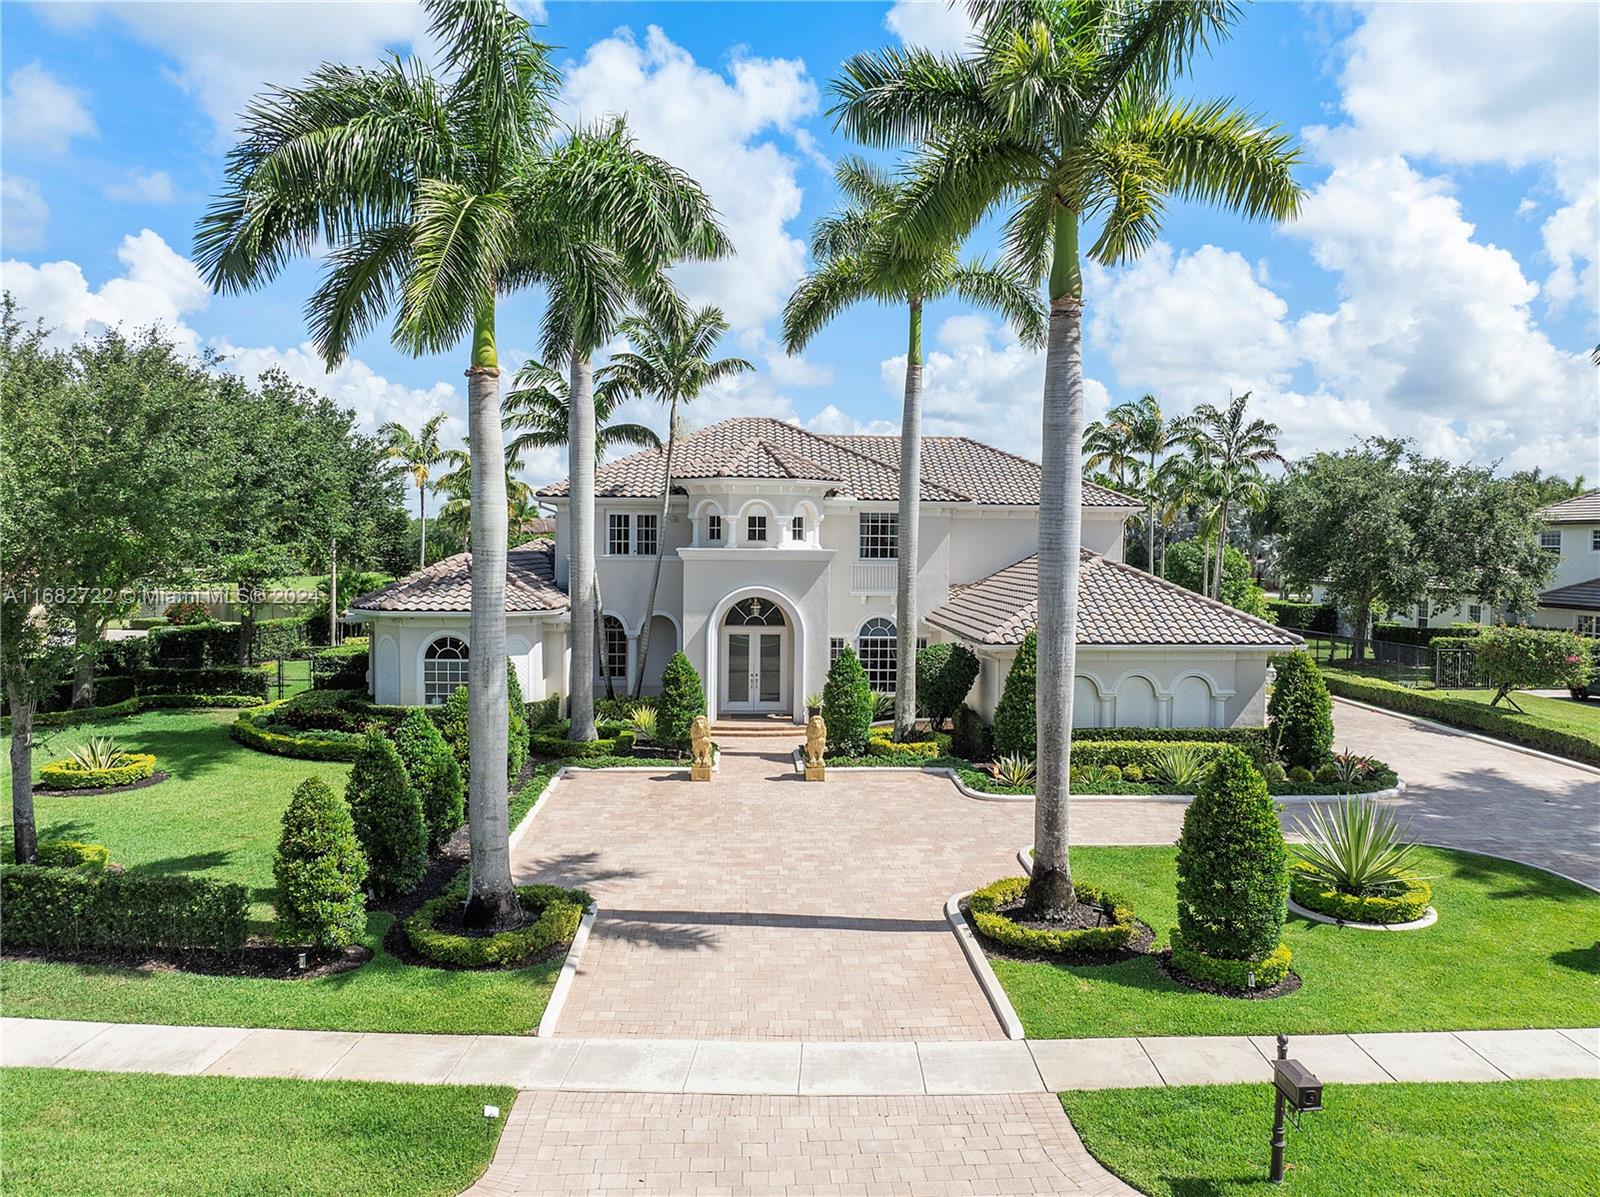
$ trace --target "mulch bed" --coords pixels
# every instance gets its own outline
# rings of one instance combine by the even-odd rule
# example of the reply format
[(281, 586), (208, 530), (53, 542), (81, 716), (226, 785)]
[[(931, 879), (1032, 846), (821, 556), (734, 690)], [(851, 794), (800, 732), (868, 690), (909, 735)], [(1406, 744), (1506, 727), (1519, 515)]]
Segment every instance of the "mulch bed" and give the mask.
[[(1067, 952), (1055, 953), (1032, 951), (999, 942), (987, 936), (979, 930), (964, 901), (960, 907), (967, 922), (988, 955), (1021, 962), (1035, 962), (1074, 966), (1101, 966), (1119, 963), (1148, 954), (1155, 938), (1153, 930), (1141, 920), (1134, 920), (1138, 929), (1126, 949), (1113, 952)], [(1020, 903), (996, 911), (1022, 926), (1034, 929), (1057, 930), (1081, 929), (1106, 925), (1100, 908), (1079, 903), (1079, 907), (1093, 914), (1081, 914), (1076, 908), (1073, 913), (1078, 916), (1073, 922), (1017, 919), (1012, 911), (1020, 911)]]
[(1291, 969), (1281, 980), (1271, 987), (1251, 990), (1226, 987), (1190, 977), (1171, 967), (1171, 950), (1164, 950), (1154, 955), (1158, 968), (1166, 977), (1187, 988), (1214, 995), (1244, 1000), (1266, 1000), (1286, 996), (1299, 990), (1303, 982), (1299, 975)]
[(263, 942), (251, 942), (236, 955), (210, 950), (163, 952), (136, 950), (99, 950), (42, 954), (5, 952), (4, 959), (38, 963), (65, 962), (133, 970), (148, 973), (175, 972), (293, 981), (342, 973), (362, 966), (373, 956), (371, 950), (359, 945), (333, 950), (306, 950), (307, 968), (298, 968), (300, 949)]
[(163, 771), (157, 771), (147, 778), (121, 786), (62, 789), (53, 789), (40, 786), (35, 787), (35, 795), (49, 797), (68, 797), (119, 794), (151, 787), (167, 780), (170, 775)]

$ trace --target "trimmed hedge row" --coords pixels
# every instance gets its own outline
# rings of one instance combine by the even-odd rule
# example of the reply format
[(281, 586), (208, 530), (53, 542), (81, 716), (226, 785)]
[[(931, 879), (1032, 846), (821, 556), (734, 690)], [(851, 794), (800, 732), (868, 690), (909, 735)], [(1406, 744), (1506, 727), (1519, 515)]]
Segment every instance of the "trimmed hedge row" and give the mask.
[(35, 864), (43, 867), (66, 868), (81, 868), (91, 872), (103, 872), (109, 863), (109, 850), (106, 846), (87, 842), (55, 839), (37, 841)]
[(967, 903), (976, 927), (988, 938), (1014, 948), (1051, 954), (1115, 952), (1126, 949), (1139, 930), (1133, 910), (1123, 899), (1094, 885), (1080, 882), (1075, 885), (1078, 902), (1099, 907), (1110, 915), (1112, 922), (1104, 927), (1063, 930), (1044, 930), (1025, 927), (1000, 912), (998, 908), (1021, 900), (1028, 886), (1028, 877), (1003, 878), (973, 892)]
[(1600, 764), (1600, 744), (1578, 734), (1515, 720), (1499, 710), (1470, 701), (1439, 696), (1375, 679), (1352, 678), (1334, 670), (1324, 674), (1329, 691), (1336, 696), (1366, 702), (1386, 709), (1419, 716), (1464, 729), (1481, 732), (1527, 746), (1593, 764)]
[(1266, 605), (1274, 623), (1286, 628), (1332, 633), (1337, 631), (1337, 609), (1331, 604), (1268, 599)]
[(264, 702), (268, 691), (267, 672), (261, 667), (229, 665), (200, 668), (170, 668), (143, 670), (134, 676), (139, 695), (180, 694), (208, 694), (253, 695)]
[(605, 757), (627, 757), (631, 754), (635, 741), (635, 734), (630, 730), (620, 730), (614, 734), (591, 741), (574, 741), (566, 739), (564, 735), (542, 735), (537, 733), (530, 735), (530, 747), (533, 754), (542, 757), (564, 760), (578, 760)]
[(594, 901), (587, 892), (548, 885), (516, 886), (516, 891), (521, 906), (532, 921), (519, 928), (490, 935), (472, 936), (440, 930), (435, 924), (448, 913), (460, 907), (462, 899), (459, 885), (453, 885), (447, 893), (425, 903), (405, 921), (405, 932), (413, 950), (434, 961), (459, 968), (512, 966), (543, 950), (574, 939), (585, 910)]
[[(36, 712), (33, 721), (35, 727), (62, 727), (114, 718), (128, 717), (149, 709), (210, 708), (241, 708), (262, 706), (264, 699), (251, 695), (227, 694), (186, 694), (174, 693), (145, 695), (109, 705), (53, 712)], [(11, 716), (0, 717), (0, 734), (9, 735), (12, 729)]]
[(1296, 903), (1308, 909), (1343, 921), (1386, 925), (1416, 921), (1424, 916), (1432, 900), (1431, 884), (1418, 877), (1406, 877), (1399, 892), (1391, 896), (1365, 896), (1348, 894), (1319, 883), (1307, 874), (1303, 863), (1297, 862), (1290, 866), (1290, 893)]
[(311, 686), (318, 690), (347, 690), (365, 686), (369, 662), (369, 651), (365, 641), (318, 650), (310, 659)]
[(1253, 973), (1255, 989), (1264, 989), (1275, 985), (1288, 974), (1292, 957), (1290, 949), (1281, 942), (1261, 959), (1254, 961), (1213, 957), (1192, 949), (1185, 944), (1180, 930), (1174, 928), (1170, 937), (1172, 966), (1178, 971), (1195, 980), (1234, 990), (1248, 990)]
[(25, 865), (0, 866), (0, 902), (5, 908), (5, 947), (65, 951), (92, 949), (208, 949), (235, 953), (245, 945), (249, 894), (243, 885), (184, 875), (160, 876)]
[(947, 735), (935, 732), (929, 740), (896, 742), (892, 738), (892, 728), (874, 729), (869, 736), (865, 750), (867, 756), (890, 759), (922, 762), (949, 755), (951, 748), (951, 738)]
[(363, 737), (357, 733), (321, 730), (315, 731), (297, 729), (275, 721), (280, 704), (274, 703), (259, 711), (242, 712), (229, 728), (231, 738), (248, 747), (271, 754), (299, 759), (354, 762)]
[(107, 789), (128, 785), (147, 779), (154, 774), (156, 758), (153, 754), (139, 753), (123, 753), (118, 756), (119, 763), (104, 769), (86, 769), (70, 758), (53, 761), (41, 767), (39, 785), (44, 790)]

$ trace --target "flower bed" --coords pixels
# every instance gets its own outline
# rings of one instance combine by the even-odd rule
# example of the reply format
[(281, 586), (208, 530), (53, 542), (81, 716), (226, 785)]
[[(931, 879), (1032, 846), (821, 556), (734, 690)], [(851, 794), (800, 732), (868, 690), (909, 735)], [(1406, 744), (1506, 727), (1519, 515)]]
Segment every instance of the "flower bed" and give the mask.
[(95, 790), (116, 788), (131, 785), (151, 777), (155, 770), (156, 756), (145, 753), (121, 753), (109, 768), (85, 768), (70, 758), (50, 762), (40, 768), (40, 788), (48, 790)]
[(1304, 908), (1345, 922), (1390, 925), (1417, 921), (1424, 917), (1432, 900), (1432, 889), (1429, 883), (1415, 876), (1405, 878), (1402, 886), (1395, 894), (1363, 896), (1344, 893), (1315, 880), (1299, 862), (1290, 867), (1290, 894), (1294, 901)]
[(258, 751), (299, 759), (333, 761), (354, 761), (363, 737), (353, 732), (297, 728), (280, 721), (278, 715), (282, 704), (274, 703), (260, 709), (242, 712), (229, 728), (233, 740)]
[(532, 955), (571, 941), (592, 898), (587, 892), (546, 885), (519, 886), (516, 890), (522, 908), (532, 921), (513, 930), (486, 935), (472, 935), (439, 928), (438, 923), (459, 910), (463, 896), (459, 883), (444, 894), (425, 903), (404, 922), (407, 937), (413, 949), (434, 962), (458, 968), (505, 967), (519, 965)]
[(1074, 885), (1079, 903), (1100, 908), (1111, 920), (1106, 926), (1057, 930), (1027, 927), (1002, 912), (1002, 908), (1020, 901), (1029, 885), (1027, 876), (1001, 879), (973, 892), (967, 904), (974, 925), (987, 938), (1011, 948), (1053, 955), (1117, 953), (1128, 949), (1142, 928), (1136, 921), (1132, 908), (1120, 898), (1096, 886), (1080, 882)]
[(1270, 989), (1288, 976), (1291, 960), (1290, 948), (1281, 943), (1260, 960), (1238, 960), (1210, 956), (1185, 946), (1180, 930), (1174, 928), (1170, 936), (1172, 968), (1189, 979), (1227, 991), (1245, 992)]

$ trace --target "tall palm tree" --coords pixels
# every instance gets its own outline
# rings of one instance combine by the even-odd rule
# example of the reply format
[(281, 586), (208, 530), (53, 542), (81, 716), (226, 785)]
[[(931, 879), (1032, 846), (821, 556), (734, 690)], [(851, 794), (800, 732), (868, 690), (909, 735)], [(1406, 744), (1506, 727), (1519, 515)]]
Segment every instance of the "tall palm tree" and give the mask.
[(668, 430), (656, 541), (656, 557), (644, 609), (645, 615), (637, 651), (638, 664), (632, 694), (637, 699), (642, 693), (656, 601), (665, 550), (672, 473), (680, 406), (688, 406), (710, 385), (756, 369), (748, 360), (735, 357), (712, 360), (709, 356), (730, 325), (719, 308), (709, 305), (692, 312), (670, 307), (660, 319), (635, 315), (622, 321), (619, 330), (633, 348), (613, 354), (605, 368), (596, 392), (609, 388), (630, 397), (651, 395), (668, 407)]
[[(441, 464), (447, 468), (435, 480), (435, 489), (446, 497), (436, 521), (441, 531), (447, 530), (459, 538), (468, 549), (472, 549), (471, 520), (473, 486), (472, 455), (469, 445), (446, 450), (441, 453)], [(524, 464), (521, 452), (508, 449), (504, 454), (506, 507), (508, 523), (507, 544), (512, 543), (511, 525), (535, 504), (535, 489), (518, 475)]]
[[(505, 404), (505, 426), (513, 435), (507, 446), (507, 455), (521, 458), (531, 448), (560, 448), (566, 446), (569, 428), (568, 381), (560, 372), (531, 359), (518, 369)], [(627, 396), (615, 386), (607, 386), (603, 380), (595, 386), (596, 462), (602, 461), (608, 449), (624, 446), (638, 448), (660, 448), (660, 438), (650, 427), (640, 423), (614, 420), (614, 414)]]
[(387, 422), (379, 428), (379, 435), (386, 440), (386, 455), (398, 461), (403, 469), (410, 474), (418, 490), (420, 531), (419, 567), (426, 567), (427, 529), (426, 496), (433, 468), (442, 464), (444, 452), (438, 435), (446, 413), (439, 413), (427, 420), (415, 434), (398, 421)]
[(1013, 325), (1024, 342), (1035, 347), (1044, 343), (1044, 313), (1036, 292), (1019, 272), (959, 258), (956, 238), (909, 238), (902, 235), (905, 188), (864, 159), (849, 157), (837, 164), (836, 181), (848, 200), (843, 207), (815, 223), (811, 247), (817, 266), (799, 283), (784, 312), (784, 336), (789, 353), (796, 353), (841, 312), (863, 300), (907, 308), (908, 340), (902, 416), (897, 542), (895, 738), (911, 739), (916, 719), (916, 643), (920, 616), (917, 599), (923, 374), (922, 320), (925, 304), (953, 295), (972, 305), (994, 311)]
[(963, 235), (999, 206), (1011, 210), (1005, 228), (1008, 261), (1032, 280), (1047, 280), (1050, 316), (1043, 399), (1038, 632), (1038, 761), (1034, 867), (1026, 901), (1033, 913), (1064, 911), (1075, 901), (1068, 856), (1068, 799), (1081, 520), (1081, 442), (1083, 423), (1081, 232), (1099, 223), (1088, 254), (1106, 264), (1133, 259), (1156, 238), (1168, 197), (1213, 202), (1253, 218), (1285, 219), (1296, 213), (1302, 193), (1290, 174), (1299, 156), (1288, 135), (1223, 101), (1189, 102), (1172, 99), (1168, 87), (1208, 42), (1226, 36), (1237, 12), (1230, 0), (1156, 4), (1062, 3), (1057, 0), (974, 0), (968, 6), (977, 28), (966, 58), (895, 49), (854, 56), (835, 85), (837, 121), (850, 134), (871, 145), (914, 144), (920, 153), (910, 173), (905, 236), (913, 241)]
[(1180, 422), (1179, 434), (1194, 452), (1196, 473), (1194, 490), (1206, 500), (1215, 516), (1217, 535), (1216, 557), (1211, 579), (1211, 597), (1220, 599), (1230, 510), (1253, 507), (1265, 500), (1261, 468), (1268, 462), (1285, 462), (1276, 445), (1281, 429), (1275, 424), (1258, 418), (1246, 420), (1250, 391), (1232, 398), (1225, 411), (1210, 404), (1202, 404)]
[(1160, 497), (1158, 474), (1162, 458), (1176, 442), (1176, 422), (1166, 420), (1155, 396), (1147, 393), (1138, 400), (1119, 404), (1109, 409), (1104, 420), (1091, 422), (1084, 430), (1084, 470), (1107, 467), (1121, 487), (1134, 490), (1145, 500), (1146, 565), (1149, 572), (1156, 573), (1155, 535)]

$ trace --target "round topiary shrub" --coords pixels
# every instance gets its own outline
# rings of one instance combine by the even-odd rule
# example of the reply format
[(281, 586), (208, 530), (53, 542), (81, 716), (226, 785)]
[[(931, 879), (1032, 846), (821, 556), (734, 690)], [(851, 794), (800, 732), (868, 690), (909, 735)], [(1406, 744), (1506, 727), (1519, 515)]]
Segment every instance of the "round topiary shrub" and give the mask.
[(517, 886), (516, 893), (527, 921), (519, 928), (487, 935), (467, 934), (453, 930), (446, 924), (452, 917), (459, 918), (462, 897), (455, 890), (423, 904), (404, 924), (406, 936), (415, 951), (433, 961), (458, 968), (512, 967), (551, 947), (571, 942), (592, 899), (587, 892), (546, 885)]
[(1314, 776), (1310, 769), (1297, 765), (1287, 771), (1287, 781), (1302, 784), (1314, 781)]
[(919, 712), (929, 718), (934, 728), (942, 727), (961, 707), (980, 671), (980, 664), (975, 654), (964, 645), (943, 642), (926, 645), (916, 653), (917, 693)]
[(1126, 950), (1142, 930), (1130, 905), (1122, 898), (1091, 884), (1074, 881), (1075, 898), (1080, 905), (1100, 908), (1106, 920), (1103, 926), (1066, 929), (1037, 928), (1024, 925), (1006, 912), (1023, 902), (1029, 881), (1027, 877), (1003, 878), (973, 892), (967, 903), (974, 924), (982, 934), (1000, 944), (1025, 951), (1056, 955), (1116, 953)]
[(1329, 758), (1333, 740), (1331, 701), (1325, 682), (1313, 658), (1307, 652), (1297, 651), (1274, 658), (1276, 676), (1267, 706), (1269, 727), (1283, 759), (1288, 765), (1315, 769)]
[(700, 677), (685, 653), (680, 650), (673, 654), (662, 673), (661, 691), (655, 703), (658, 740), (663, 744), (685, 752), (690, 747), (690, 730), (694, 718), (707, 714), (705, 694)]
[[(1244, 988), (1248, 973), (1254, 972), (1257, 987), (1270, 987), (1280, 951), (1286, 972), (1288, 951), (1281, 945), (1288, 886), (1287, 852), (1275, 805), (1264, 780), (1241, 750), (1225, 747), (1185, 813), (1177, 857), (1178, 927), (1172, 937), (1174, 967), (1196, 979), (1232, 988)], [(1239, 976), (1239, 985), (1219, 978), (1224, 976)]]
[(405, 767), (408, 778), (422, 805), (429, 852), (436, 852), (464, 822), (464, 785), (461, 769), (439, 729), (428, 715), (419, 708), (408, 712), (395, 730), (394, 743)]
[(995, 714), (994, 727), (994, 751), (1000, 755), (1018, 754), (1036, 757), (1036, 710), (1037, 658), (1036, 633), (1030, 630), (1025, 637), (1010, 667)]
[(368, 862), (368, 881), (380, 899), (408, 894), (420, 881), (427, 868), (427, 834), (421, 803), (409, 780), (403, 762), (393, 743), (377, 728), (369, 730), (356, 757), (345, 792), (357, 836)]
[(368, 866), (357, 838), (348, 804), (320, 779), (312, 776), (296, 787), (284, 816), (274, 869), (277, 890), (275, 934), (281, 944), (340, 949), (356, 941), (364, 930), (366, 917), (362, 889)]
[(837, 756), (859, 756), (865, 752), (874, 714), (874, 700), (867, 676), (854, 650), (846, 644), (830, 668), (823, 693), (823, 716), (827, 730), (827, 754)]

